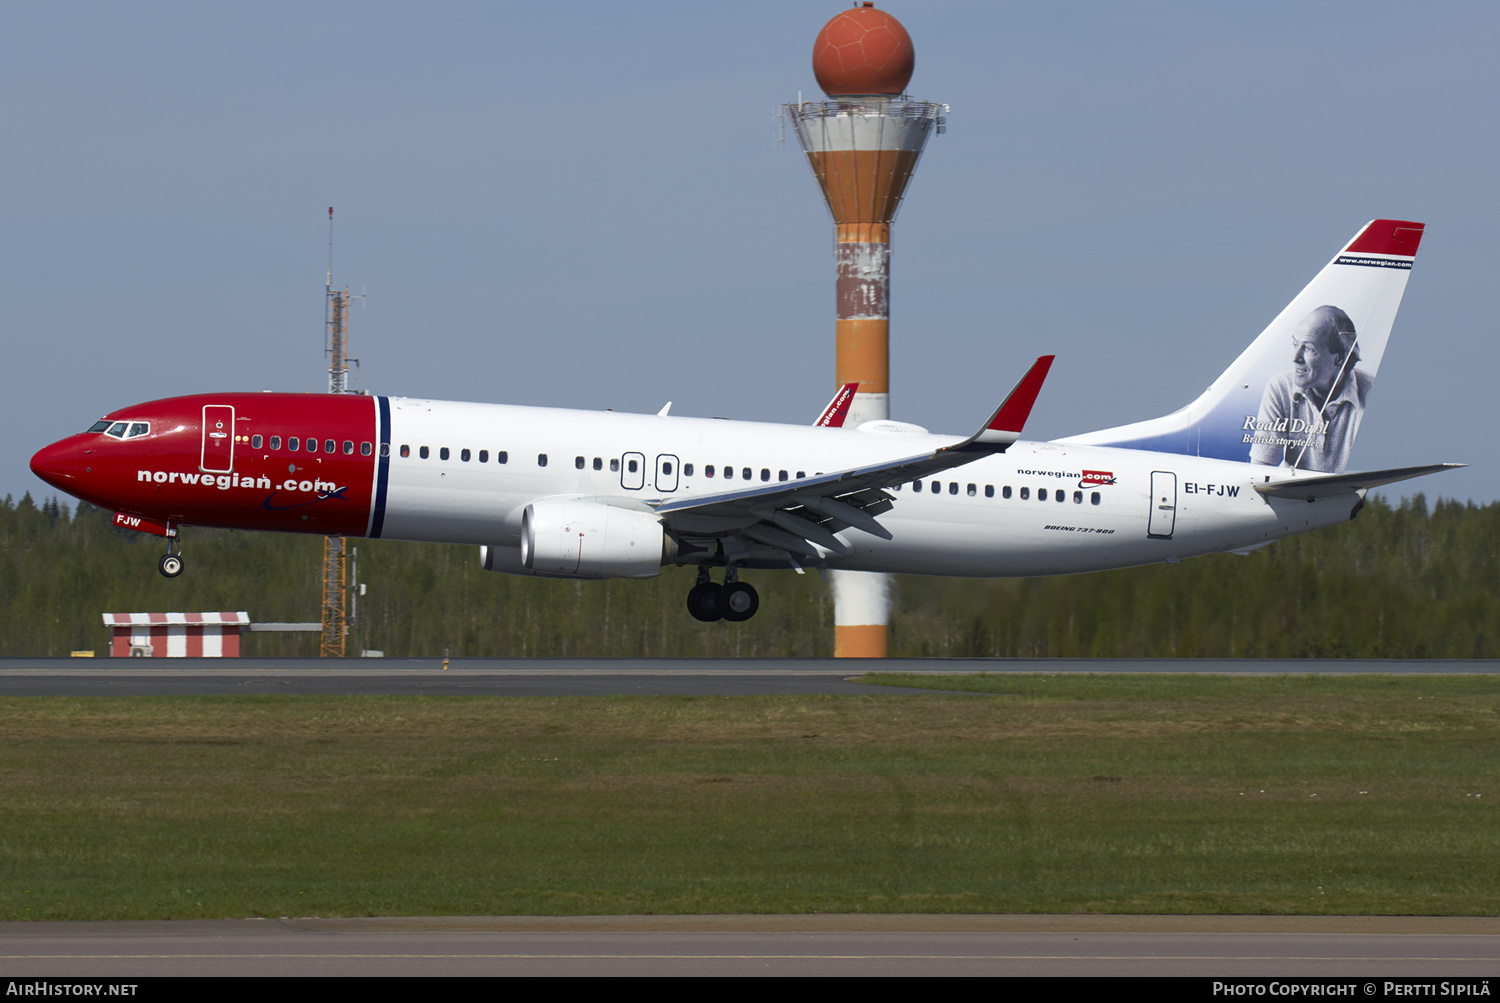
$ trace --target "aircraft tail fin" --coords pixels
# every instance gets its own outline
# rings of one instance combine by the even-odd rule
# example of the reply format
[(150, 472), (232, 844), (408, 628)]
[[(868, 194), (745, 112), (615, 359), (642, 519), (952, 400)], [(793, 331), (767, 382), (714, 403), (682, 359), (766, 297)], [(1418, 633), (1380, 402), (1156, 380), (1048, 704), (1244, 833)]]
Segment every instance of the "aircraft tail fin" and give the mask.
[(1060, 440), (1066, 442), (1186, 454), (1342, 474), (1348, 461), (1425, 225), (1400, 220), (1375, 220), (1365, 226), (1199, 398), (1175, 414)]

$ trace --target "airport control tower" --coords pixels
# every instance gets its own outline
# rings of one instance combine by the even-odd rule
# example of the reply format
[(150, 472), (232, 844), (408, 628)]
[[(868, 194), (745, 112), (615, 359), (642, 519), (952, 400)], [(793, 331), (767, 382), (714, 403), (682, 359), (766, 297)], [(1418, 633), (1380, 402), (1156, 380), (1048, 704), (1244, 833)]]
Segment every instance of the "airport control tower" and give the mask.
[[(891, 224), (930, 134), (943, 131), (945, 105), (911, 99), (904, 93), (913, 71), (914, 52), (910, 36), (895, 18), (865, 1), (835, 16), (823, 28), (814, 43), (813, 70), (828, 101), (802, 102), (785, 108), (835, 221), (836, 305), (836, 387), (855, 381), (859, 386), (845, 423), (848, 427), (889, 417), (889, 275)], [(889, 616), (889, 575), (841, 571), (833, 572), (836, 657), (885, 657)]]

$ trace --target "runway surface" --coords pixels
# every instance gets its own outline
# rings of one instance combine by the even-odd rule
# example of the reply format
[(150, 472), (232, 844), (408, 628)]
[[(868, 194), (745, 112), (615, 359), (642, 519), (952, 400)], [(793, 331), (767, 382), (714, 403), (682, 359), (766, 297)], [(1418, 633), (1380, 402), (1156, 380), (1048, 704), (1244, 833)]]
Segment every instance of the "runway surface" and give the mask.
[(755, 916), (330, 919), (64, 923), (0, 923), (0, 973), (7, 977), (121, 978), (172, 975), (248, 976), (635, 975), (814, 975), (954, 976), (1003, 975), (1262, 977), (1344, 977), (1361, 982), (1389, 979), (1470, 980), (1500, 973), (1500, 920), (1489, 918), (1350, 917), (908, 916)]
[(336, 695), (490, 695), (523, 696), (853, 694), (902, 697), (922, 690), (873, 686), (855, 681), (867, 671), (931, 674), (972, 673), (1185, 673), (1240, 675), (1393, 673), (1398, 674), (1500, 674), (1500, 660), (1024, 659), (452, 659), (445, 670), (443, 659), (134, 659), (0, 658), (0, 696), (186, 695), (268, 693)]

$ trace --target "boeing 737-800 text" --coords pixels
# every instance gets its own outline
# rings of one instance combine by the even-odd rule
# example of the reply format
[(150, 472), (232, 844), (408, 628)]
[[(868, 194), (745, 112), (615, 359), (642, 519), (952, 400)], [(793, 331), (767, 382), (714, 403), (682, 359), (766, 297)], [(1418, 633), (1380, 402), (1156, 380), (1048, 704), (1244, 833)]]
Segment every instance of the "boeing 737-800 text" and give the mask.
[(479, 545), (484, 569), (511, 574), (585, 579), (654, 577), (667, 564), (698, 566), (687, 607), (700, 620), (748, 620), (760, 601), (738, 569), (811, 567), (950, 576), (1033, 576), (1110, 569), (1254, 547), (1355, 516), (1369, 488), (1454, 466), (1441, 464), (1357, 473), (1346, 466), (1423, 230), (1422, 224), (1379, 219), (1364, 227), (1195, 402), (1163, 418), (1047, 442), (1021, 441), (1020, 433), (1052, 360), (1043, 356), (978, 431), (964, 439), (889, 420), (842, 428), (854, 386), (843, 386), (813, 427), (529, 407), (363, 395), (232, 393), (186, 396), (126, 407), (35, 454), (31, 467), (48, 484), (115, 513), (114, 524), (168, 538), (159, 569), (170, 578), (182, 572), (179, 526), (192, 525)]

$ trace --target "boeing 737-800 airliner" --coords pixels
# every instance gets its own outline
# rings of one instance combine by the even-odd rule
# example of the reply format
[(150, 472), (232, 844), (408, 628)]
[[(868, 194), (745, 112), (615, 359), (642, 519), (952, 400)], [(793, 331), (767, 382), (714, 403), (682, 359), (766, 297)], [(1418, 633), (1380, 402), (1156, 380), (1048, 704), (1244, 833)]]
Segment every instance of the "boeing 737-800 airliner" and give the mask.
[(700, 620), (746, 620), (760, 601), (738, 569), (811, 567), (950, 576), (1031, 576), (1109, 569), (1257, 547), (1285, 536), (1351, 519), (1372, 487), (1456, 466), (1444, 464), (1355, 473), (1347, 463), (1423, 230), (1419, 223), (1378, 219), (1362, 229), (1196, 401), (1166, 417), (1048, 442), (1021, 441), (1020, 432), (1052, 361), (1041, 357), (981, 429), (965, 439), (890, 420), (841, 427), (854, 386), (845, 386), (813, 427), (530, 407), (364, 395), (206, 394), (124, 407), (34, 455), (31, 468), (50, 485), (115, 512), (114, 524), (168, 538), (161, 574), (181, 574), (180, 525), (478, 544), (484, 569), (511, 574), (584, 579), (652, 577), (666, 564), (698, 566), (687, 608)]

